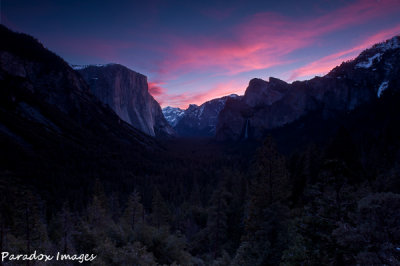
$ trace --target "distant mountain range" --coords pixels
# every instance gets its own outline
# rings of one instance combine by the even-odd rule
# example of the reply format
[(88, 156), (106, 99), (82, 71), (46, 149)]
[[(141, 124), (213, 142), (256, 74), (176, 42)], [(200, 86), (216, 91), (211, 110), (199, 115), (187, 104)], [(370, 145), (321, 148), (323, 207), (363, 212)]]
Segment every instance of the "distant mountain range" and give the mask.
[(275, 78), (270, 78), (269, 82), (259, 79), (251, 80), (242, 98), (229, 100), (221, 111), (218, 120), (216, 131), (216, 137), (220, 140), (237, 140), (247, 138), (263, 138), (269, 130), (288, 125), (309, 114), (317, 112), (325, 119), (348, 113), (363, 105), (376, 100), (389, 91), (394, 90), (399, 90), (400, 74), (400, 41), (398, 35), (385, 42), (377, 44), (361, 53), (356, 59), (343, 63), (322, 77), (316, 77), (310, 80), (302, 81), (296, 81), (290, 84)]
[(310, 80), (302, 81), (296, 81), (290, 84), (276, 78), (270, 77), (269, 81), (255, 78), (251, 80), (243, 96), (233, 95), (211, 100), (199, 106), (191, 104), (186, 110), (170, 107), (163, 108), (164, 116), (179, 136), (215, 136), (219, 140), (237, 140), (251, 138), (259, 139), (264, 137), (269, 130), (288, 125), (294, 122), (310, 113), (319, 112), (326, 120), (339, 114), (349, 112), (364, 104), (368, 103), (379, 98), (387, 91), (393, 88), (399, 78), (400, 58), (400, 38), (396, 36), (385, 42), (377, 44), (361, 53), (356, 59), (343, 63), (335, 68), (323, 77), (316, 77)]
[[(324, 76), (305, 81), (296, 81), (290, 84), (272, 77), (267, 81), (260, 79), (252, 79), (243, 96), (231, 95), (207, 101), (199, 106), (192, 104), (185, 110), (169, 107), (162, 109), (156, 100), (149, 94), (147, 77), (118, 64), (94, 65), (72, 65), (72, 68), (60, 58), (35, 43), (34, 49), (45, 55), (38, 59), (57, 65), (53, 72), (46, 70), (44, 75), (41, 71), (47, 67), (34, 67), (39, 61), (28, 61), (37, 57), (22, 50), (23, 43), (16, 45), (3, 43), (2, 59), (3, 80), (8, 80), (9, 75), (30, 79), (25, 88), (34, 87), (40, 88), (40, 97), (49, 104), (56, 105), (64, 114), (81, 107), (79, 102), (82, 97), (95, 97), (90, 102), (99, 101), (101, 108), (110, 107), (120, 119), (142, 132), (154, 137), (191, 136), (214, 136), (219, 140), (262, 139), (270, 130), (289, 125), (311, 113), (319, 113), (324, 120), (354, 110), (360, 106), (378, 99), (388, 91), (398, 88), (394, 85), (400, 77), (400, 38), (397, 36), (385, 42), (377, 44), (361, 53), (356, 59), (343, 63)], [(50, 125), (56, 125), (41, 116), (40, 112), (26, 102), (19, 105), (20, 113)], [(26, 38), (25, 42), (35, 42), (23, 35), (13, 34), (3, 26), (2, 31), (14, 38)], [(70, 84), (78, 90), (66, 90), (65, 84)], [(32, 82), (38, 82), (46, 75), (51, 75), (36, 86)], [(101, 116), (95, 118), (102, 120)], [(18, 59), (14, 58), (17, 53)]]
[(188, 108), (185, 110), (178, 108), (169, 107), (163, 108), (163, 113), (167, 120), (170, 124), (175, 130), (179, 136), (183, 136), (187, 137), (192, 136), (213, 136), (215, 135), (218, 118), (220, 112), (225, 106), (226, 101), (230, 98), (237, 99), (242, 97), (235, 94), (211, 100), (204, 103), (199, 106), (194, 104), (190, 104)]

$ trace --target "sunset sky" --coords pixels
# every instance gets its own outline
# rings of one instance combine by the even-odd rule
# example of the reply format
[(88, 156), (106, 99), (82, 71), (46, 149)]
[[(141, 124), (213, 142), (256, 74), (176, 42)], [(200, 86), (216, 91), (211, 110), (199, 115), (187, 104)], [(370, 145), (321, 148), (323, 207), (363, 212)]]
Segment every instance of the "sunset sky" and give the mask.
[(243, 94), (250, 79), (256, 77), (268, 80), (269, 75), (286, 81), (301, 80), (327, 73), (331, 68), (354, 57), (364, 49), (376, 43), (400, 34), (400, 0), (355, 0), (291, 1), (287, 0), (263, 1), (240, 0), (232, 1), (207, 0), (201, 1), (150, 0), (134, 1), (103, 1), (95, 0), (41, 1), (1, 0), (1, 23), (14, 30), (24, 32), (36, 37), (48, 48), (61, 56), (70, 64), (90, 64), (119, 63), (148, 76), (150, 91), (163, 107), (170, 106), (186, 108), (189, 103), (201, 104), (205, 101), (232, 93)]

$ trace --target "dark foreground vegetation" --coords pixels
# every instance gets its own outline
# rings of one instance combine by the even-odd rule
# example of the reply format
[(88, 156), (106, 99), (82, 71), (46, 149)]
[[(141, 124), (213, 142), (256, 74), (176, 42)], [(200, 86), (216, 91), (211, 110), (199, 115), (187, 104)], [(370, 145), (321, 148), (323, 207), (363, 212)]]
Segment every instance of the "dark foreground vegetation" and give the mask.
[(275, 137), (283, 148), (277, 146), (273, 136), (268, 137), (262, 142), (217, 143), (210, 139), (172, 140), (158, 143), (159, 148), (151, 153), (143, 153), (143, 159), (132, 155), (137, 151), (119, 147), (120, 151), (100, 154), (92, 150), (84, 157), (81, 150), (57, 149), (57, 158), (50, 157), (54, 151), (45, 151), (35, 162), (20, 155), (16, 163), (6, 162), (9, 170), (1, 172), (1, 249), (17, 253), (28, 253), (34, 250), (50, 253), (61, 251), (67, 253), (96, 253), (98, 257), (93, 264), (102, 265), (150, 265), (161, 264), (200, 265), (367, 265), (378, 264), (397, 265), (400, 261), (400, 199), (399, 158), (400, 144), (398, 96), (393, 96), (350, 115), (332, 131), (331, 137), (316, 144), (312, 139), (319, 139), (308, 132), (289, 130), (298, 134), (299, 139), (309, 139), (308, 144), (285, 147), (282, 137), (289, 133), (282, 128)]

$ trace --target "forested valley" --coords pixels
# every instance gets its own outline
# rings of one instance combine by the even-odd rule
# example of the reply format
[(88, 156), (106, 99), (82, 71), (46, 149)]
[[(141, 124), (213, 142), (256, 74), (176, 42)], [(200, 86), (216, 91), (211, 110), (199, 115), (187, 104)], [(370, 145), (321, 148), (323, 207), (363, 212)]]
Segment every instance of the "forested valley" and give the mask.
[[(347, 123), (339, 127), (326, 142), (315, 143), (311, 142), (299, 149), (280, 148), (277, 144), (282, 139), (274, 132), (261, 142), (249, 141), (223, 143), (208, 139), (178, 139), (158, 142), (158, 150), (132, 161), (131, 152), (121, 148), (123, 152), (112, 154), (108, 159), (93, 160), (91, 167), (81, 161), (81, 156), (67, 156), (58, 170), (53, 161), (51, 173), (45, 164), (30, 165), (30, 172), (37, 177), (27, 182), (16, 175), (7, 183), (10, 173), (3, 172), (1, 200), (1, 249), (17, 253), (37, 251), (50, 253), (60, 250), (66, 253), (93, 253), (98, 255), (93, 265), (311, 265), (331, 264), (338, 265), (377, 263), (394, 265), (399, 262), (400, 216), (400, 190), (398, 157), (400, 149), (398, 137), (399, 129), (395, 117), (399, 114), (393, 98), (386, 100), (388, 104), (377, 106), (383, 111), (374, 114), (367, 127), (358, 112)], [(25, 177), (29, 168), (22, 162)], [(383, 117), (389, 110), (393, 111), (391, 115)], [(371, 127), (371, 122), (382, 127)]]

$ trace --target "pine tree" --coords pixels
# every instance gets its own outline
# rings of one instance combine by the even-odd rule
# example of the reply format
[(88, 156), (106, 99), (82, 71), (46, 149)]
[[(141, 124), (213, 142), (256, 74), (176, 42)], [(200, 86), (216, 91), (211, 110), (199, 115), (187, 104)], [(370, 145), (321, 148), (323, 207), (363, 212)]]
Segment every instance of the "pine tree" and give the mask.
[(215, 190), (211, 198), (211, 206), (209, 211), (209, 215), (207, 227), (209, 234), (213, 257), (215, 259), (220, 254), (222, 245), (225, 241), (227, 236), (227, 232), (228, 222), (227, 218), (228, 199), (231, 195), (225, 188), (222, 184), (219, 188)]
[(105, 193), (103, 184), (101, 183), (99, 179), (96, 179), (95, 182), (93, 189), (93, 194), (97, 199), (99, 204), (101, 204), (101, 207), (105, 209), (108, 207), (107, 204), (107, 198)]
[(50, 225), (52, 238), (56, 243), (58, 250), (60, 250), (64, 253), (72, 253), (76, 250), (73, 238), (73, 235), (77, 233), (76, 230), (76, 218), (72, 212), (70, 211), (69, 204), (65, 203), (59, 213), (55, 217)]
[(288, 173), (286, 169), (284, 157), (279, 154), (271, 137), (268, 137), (265, 141), (263, 145), (258, 151), (255, 164), (253, 165), (254, 169), (254, 176), (253, 181), (250, 187), (250, 198), (248, 211), (248, 215), (246, 223), (246, 229), (247, 233), (255, 233), (266, 218), (265, 215), (265, 211), (271, 204), (279, 202), (285, 202), (288, 198), (290, 189)]
[[(18, 196), (16, 204), (16, 212), (15, 217), (14, 230), (15, 234), (18, 238), (23, 239), (24, 245), (20, 248), (28, 254), (34, 250), (42, 251), (45, 252), (49, 250), (50, 246), (47, 230), (47, 226), (44, 215), (44, 205), (40, 198), (32, 192), (28, 190), (24, 191)], [(26, 264), (29, 265), (29, 262)]]
[(123, 214), (122, 221), (122, 223), (125, 228), (126, 232), (130, 231), (134, 231), (136, 227), (135, 228), (136, 225), (144, 223), (144, 210), (143, 206), (140, 202), (141, 198), (138, 192), (134, 191), (129, 197), (128, 200), (127, 205)]
[(339, 222), (337, 229), (333, 230), (333, 235), (339, 245), (337, 249), (342, 250), (344, 264), (351, 265), (349, 264), (365, 265), (369, 264), (380, 265), (400, 265), (399, 247), (400, 245), (400, 194), (388, 192), (386, 193), (378, 193), (370, 194), (358, 201), (358, 206), (351, 217), (350, 221), (343, 222)]
[(279, 154), (271, 137), (268, 137), (262, 146), (258, 151), (256, 160), (253, 166), (254, 170), (254, 175), (250, 189), (250, 197), (247, 210), (247, 216), (245, 222), (245, 232), (242, 245), (242, 250), (252, 250), (250, 254), (245, 254), (246, 258), (235, 258), (235, 261), (243, 260), (247, 260), (249, 264), (262, 265), (268, 263), (272, 264), (279, 263), (282, 245), (284, 246), (286, 239), (288, 207), (286, 205), (290, 190), (288, 172), (286, 169), (285, 160), (283, 156)]
[(109, 239), (113, 243), (121, 243), (121, 231), (112, 218), (109, 210), (107, 207), (107, 199), (103, 191), (96, 189), (89, 204), (88, 205), (86, 211), (80, 221), (77, 229), (80, 233), (76, 237), (77, 249), (82, 250), (93, 251), (100, 248), (104, 244), (109, 243)]
[(6, 241), (8, 233), (9, 233), (13, 218), (12, 207), (10, 203), (11, 202), (11, 195), (9, 195), (9, 191), (3, 190), (3, 191), (0, 195), (0, 252), (6, 251), (6, 247), (7, 245)]
[(262, 188), (253, 190), (255, 192), (263, 194), (268, 204), (278, 201), (286, 200), (289, 192), (288, 187), (289, 187), (288, 172), (286, 168), (284, 156), (278, 153), (276, 145), (271, 136), (268, 136), (261, 147), (258, 151), (254, 167), (255, 175), (255, 183), (256, 187), (262, 186)]
[(153, 223), (159, 230), (161, 226), (168, 226), (169, 223), (171, 219), (171, 216), (170, 211), (165, 201), (157, 188), (154, 189), (154, 190), (152, 202), (152, 217)]

